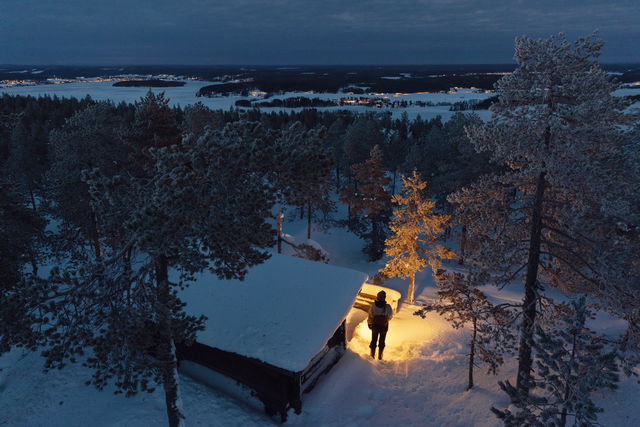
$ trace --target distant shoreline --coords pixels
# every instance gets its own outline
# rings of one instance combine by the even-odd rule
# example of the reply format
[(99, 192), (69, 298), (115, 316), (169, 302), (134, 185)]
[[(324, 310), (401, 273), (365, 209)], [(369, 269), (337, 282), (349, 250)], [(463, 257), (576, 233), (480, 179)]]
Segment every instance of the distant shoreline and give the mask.
[(118, 87), (177, 87), (186, 85), (184, 81), (171, 80), (149, 79), (141, 79), (139, 80), (127, 80), (119, 81), (113, 84), (113, 86)]

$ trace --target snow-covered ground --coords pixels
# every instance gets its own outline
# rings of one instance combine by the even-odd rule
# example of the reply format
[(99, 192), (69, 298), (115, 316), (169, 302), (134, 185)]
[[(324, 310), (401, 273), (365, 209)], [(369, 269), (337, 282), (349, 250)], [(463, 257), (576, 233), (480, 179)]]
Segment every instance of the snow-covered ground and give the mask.
[[(507, 361), (497, 376), (486, 375), (482, 367), (475, 370), (475, 388), (466, 392), (468, 331), (452, 329), (438, 314), (428, 314), (426, 320), (413, 315), (418, 305), (401, 304), (390, 325), (384, 361), (372, 360), (368, 354), (369, 333), (363, 311), (355, 309), (348, 314), (348, 352), (304, 399), (302, 414), (290, 416), (288, 424), (298, 426), (472, 426), (499, 426), (498, 420), (490, 411), (490, 406), (507, 407), (508, 401), (497, 385), (498, 380), (515, 378), (516, 360)], [(41, 372), (42, 361), (36, 354), (15, 350), (0, 358), (0, 426), (150, 426), (167, 425), (162, 391), (126, 398), (114, 395), (110, 389), (100, 392), (83, 384), (91, 372), (78, 365), (45, 374)], [(188, 426), (264, 426), (278, 424), (274, 420), (236, 400), (181, 375), (180, 384)], [(618, 391), (597, 394), (596, 403), (606, 409), (598, 419), (605, 426), (636, 426), (640, 417), (640, 389), (636, 379), (623, 378)], [(371, 275), (382, 266), (381, 262), (367, 263), (361, 251), (362, 241), (343, 229), (331, 229), (326, 232), (314, 230), (312, 236), (330, 255), (331, 263), (352, 268)], [(434, 298), (436, 290), (430, 273), (424, 272), (417, 276), (416, 303)], [(620, 330), (623, 323), (602, 314), (594, 324), (600, 331), (614, 332)], [(304, 242), (306, 233), (304, 220), (284, 223), (284, 231)], [(498, 291), (488, 288), (494, 298), (520, 300), (519, 289)], [(394, 278), (384, 285), (406, 294), (406, 282)]]

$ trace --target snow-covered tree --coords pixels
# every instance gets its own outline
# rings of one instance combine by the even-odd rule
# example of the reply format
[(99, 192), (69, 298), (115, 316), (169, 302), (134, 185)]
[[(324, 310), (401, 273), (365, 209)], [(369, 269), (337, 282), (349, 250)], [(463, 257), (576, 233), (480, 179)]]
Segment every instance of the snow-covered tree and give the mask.
[(450, 259), (455, 255), (449, 248), (436, 242), (439, 235), (444, 230), (444, 226), (449, 219), (448, 215), (434, 213), (435, 202), (424, 194), (427, 184), (422, 179), (419, 173), (414, 171), (411, 176), (403, 177), (403, 185), (402, 192), (393, 196), (393, 203), (397, 205), (393, 212), (393, 218), (389, 226), (392, 234), (385, 240), (385, 254), (391, 258), (380, 272), (388, 277), (394, 277), (409, 278), (407, 297), (409, 303), (413, 302), (415, 285), (415, 274), (423, 269), (426, 265), (430, 265), (434, 272), (441, 268), (441, 259)]
[(157, 94), (150, 90), (136, 104), (135, 115), (133, 124), (125, 139), (130, 161), (129, 169), (136, 174), (143, 174), (145, 169), (150, 169), (154, 166), (149, 150), (153, 148), (167, 147), (179, 142), (181, 134), (175, 111), (169, 105), (169, 99), (164, 97), (164, 91)]
[(383, 165), (383, 158), (381, 149), (377, 145), (372, 148), (368, 161), (353, 166), (354, 180), (354, 187), (344, 187), (340, 192), (342, 202), (348, 203), (354, 216), (362, 214), (369, 224), (364, 229), (357, 232), (368, 241), (363, 251), (368, 255), (371, 261), (378, 260), (384, 252), (384, 245), (386, 234), (385, 228), (390, 216), (391, 197), (386, 189), (390, 181), (385, 172)]
[(12, 345), (34, 346), (34, 337), (31, 331), (31, 324), (28, 316), (25, 316), (25, 309), (23, 289), (31, 286), (32, 274), (24, 272), (24, 266), (33, 260), (35, 249), (34, 242), (43, 231), (45, 221), (35, 213), (32, 209), (27, 207), (20, 196), (11, 191), (10, 187), (0, 184), (0, 354), (11, 349)]
[(468, 128), (469, 136), (477, 150), (490, 152), (494, 161), (507, 167), (504, 173), (484, 177), (449, 197), (449, 201), (457, 205), (457, 221), (466, 225), (468, 239), (466, 259), (492, 276), (492, 283), (505, 284), (521, 279), (525, 292), (523, 304), (517, 387), (527, 392), (532, 364), (532, 351), (539, 295), (545, 284), (567, 291), (593, 291), (606, 287), (601, 274), (607, 267), (601, 260), (610, 247), (608, 241), (615, 228), (615, 218), (627, 216), (626, 184), (618, 182), (617, 173), (627, 139), (624, 126), (630, 120), (623, 111), (624, 101), (611, 95), (617, 86), (596, 61), (603, 43), (591, 36), (570, 43), (563, 34), (540, 40), (524, 37), (517, 39), (515, 57), (519, 68), (496, 83), (500, 101), (492, 106), (493, 118), (485, 125)]
[(526, 394), (506, 381), (498, 384), (510, 397), (514, 408), (501, 410), (492, 407), (493, 412), (508, 425), (566, 426), (569, 417), (573, 417), (573, 425), (587, 426), (596, 425), (597, 413), (602, 411), (592, 400), (591, 395), (594, 391), (605, 389), (616, 389), (619, 378), (615, 351), (611, 351), (605, 344), (606, 340), (598, 336), (585, 325), (587, 321), (594, 318), (594, 312), (588, 308), (585, 296), (572, 303), (559, 328), (552, 331), (546, 331), (536, 325), (536, 338), (534, 345), (536, 358), (535, 375), (531, 380), (537, 388), (538, 392), (534, 394)]
[(331, 177), (332, 163), (330, 153), (324, 142), (324, 136), (325, 132), (323, 128), (305, 130), (300, 122), (296, 122), (282, 131), (277, 141), (279, 158), (274, 160), (274, 168), (279, 172), (277, 185), (281, 190), (282, 199), (289, 205), (299, 207), (307, 212), (307, 238), (311, 239), (311, 231), (313, 212), (319, 209), (326, 209), (331, 205), (327, 197), (331, 187)]
[(191, 105), (185, 106), (182, 127), (182, 129), (185, 135), (200, 136), (204, 133), (207, 126), (213, 129), (221, 130), (224, 126), (224, 122), (222, 116), (223, 112), (220, 110), (212, 110), (210, 109), (200, 102)]
[(201, 137), (188, 140), (176, 145), (148, 149), (144, 162), (133, 165), (135, 171), (109, 177), (95, 170), (85, 174), (100, 228), (108, 234), (102, 260), (75, 260), (60, 270), (55, 269), (47, 282), (34, 281), (18, 288), (10, 301), (15, 313), (32, 325), (31, 329), (13, 336), (14, 343), (42, 348), (46, 369), (63, 368), (67, 363), (81, 360), (94, 371), (90, 382), (100, 389), (112, 381), (118, 390), (129, 395), (141, 391), (151, 391), (158, 383), (164, 390), (169, 424), (176, 427), (184, 417), (180, 404), (175, 345), (193, 340), (204, 319), (185, 314), (178, 292), (196, 273), (206, 269), (223, 278), (242, 278), (249, 267), (264, 261), (269, 256), (265, 249), (274, 243), (274, 232), (268, 222), (274, 199), (259, 144), (243, 134), (252, 135), (251, 129), (230, 128), (226, 131), (212, 131)]
[(338, 191), (341, 187), (341, 175), (347, 167), (347, 160), (344, 151), (344, 141), (346, 126), (345, 121), (339, 116), (328, 128), (325, 140), (325, 146), (331, 154), (335, 171), (335, 187)]
[[(347, 128), (344, 137), (344, 152), (348, 161), (348, 165), (352, 167), (357, 164), (363, 163), (368, 159), (371, 149), (376, 145), (383, 146), (385, 139), (379, 124), (374, 115), (366, 115), (364, 114), (357, 117)], [(348, 174), (351, 175), (351, 171), (347, 170)]]
[(63, 232), (65, 240), (80, 239), (90, 243), (93, 248), (93, 257), (102, 258), (101, 234), (97, 227), (97, 218), (92, 209), (87, 185), (81, 180), (82, 171), (98, 168), (106, 175), (111, 176), (126, 167), (126, 152), (121, 137), (124, 125), (122, 119), (117, 115), (114, 106), (108, 103), (95, 103), (78, 112), (68, 119), (62, 127), (51, 132), (49, 139), (50, 168), (47, 174), (48, 196), (55, 204), (52, 210), (53, 215), (63, 220), (59, 229)]
[(602, 262), (610, 266), (603, 274), (607, 286), (601, 288), (598, 293), (605, 308), (611, 313), (627, 321), (627, 328), (620, 342), (620, 347), (625, 373), (634, 374), (634, 367), (640, 364), (640, 259), (637, 255), (640, 251), (640, 193), (636, 190), (640, 184), (640, 122), (636, 122), (634, 136), (625, 151), (624, 155), (619, 164), (618, 174), (620, 184), (626, 193), (624, 201), (630, 205), (626, 216), (617, 218), (614, 231), (609, 235), (609, 242), (613, 249), (602, 253)]
[[(180, 412), (176, 369), (175, 342), (190, 341), (195, 331), (200, 327), (200, 320), (184, 314), (176, 289), (189, 283), (183, 279), (196, 272), (207, 269), (224, 278), (242, 278), (249, 267), (265, 260), (269, 256), (263, 249), (273, 244), (273, 231), (266, 221), (273, 203), (270, 188), (265, 184), (263, 175), (255, 172), (246, 152), (247, 147), (233, 139), (218, 139), (213, 135), (207, 135), (195, 141), (189, 141), (180, 146), (149, 151), (156, 163), (151, 180), (92, 179), (94, 202), (105, 227), (115, 228), (120, 224), (123, 245), (118, 247), (117, 251), (133, 250), (138, 270), (125, 269), (121, 271), (122, 286), (150, 285), (154, 292), (140, 294), (141, 316), (137, 325), (153, 323), (157, 335), (152, 342), (158, 359), (160, 376), (155, 379), (164, 387), (170, 424), (175, 426), (183, 416)], [(93, 362), (97, 372), (107, 372), (113, 365), (113, 352), (107, 351), (104, 357)], [(125, 348), (127, 334), (116, 321), (113, 326), (119, 330), (108, 347), (115, 345), (120, 353)], [(181, 281), (169, 280), (170, 268), (181, 272)], [(119, 381), (128, 386), (126, 365), (119, 365), (122, 369)], [(123, 314), (133, 309), (128, 301), (122, 305)], [(130, 358), (141, 357), (140, 348), (134, 348)], [(130, 210), (120, 210), (124, 206), (132, 206)]]
[(471, 331), (471, 337), (469, 341), (468, 378), (467, 391), (474, 386), (474, 368), (478, 360), (485, 364), (488, 369), (488, 373), (495, 374), (504, 361), (504, 355), (512, 353), (516, 338), (512, 331), (513, 314), (509, 304), (493, 304), (473, 283), (473, 275), (440, 270), (436, 273), (439, 300), (435, 303), (426, 305), (415, 313), (424, 318), (429, 311), (435, 311), (441, 315), (456, 329), (470, 327)]

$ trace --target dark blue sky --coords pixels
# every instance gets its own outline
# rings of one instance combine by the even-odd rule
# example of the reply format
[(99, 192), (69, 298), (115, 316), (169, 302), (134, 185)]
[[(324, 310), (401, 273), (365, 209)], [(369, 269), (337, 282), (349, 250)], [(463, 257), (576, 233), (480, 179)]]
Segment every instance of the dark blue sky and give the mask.
[(2, 0), (0, 6), (0, 63), (27, 64), (366, 64), (437, 63), (511, 63), (514, 38), (524, 33), (537, 38), (564, 31), (571, 39), (597, 30), (606, 43), (602, 62), (640, 62), (640, 0), (473, 0), (152, 0)]

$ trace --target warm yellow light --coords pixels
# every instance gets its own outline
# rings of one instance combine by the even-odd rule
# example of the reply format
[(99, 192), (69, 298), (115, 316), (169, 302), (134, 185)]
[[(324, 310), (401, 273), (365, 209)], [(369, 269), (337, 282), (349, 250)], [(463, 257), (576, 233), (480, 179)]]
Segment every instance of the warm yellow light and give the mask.
[[(433, 355), (424, 355), (423, 350), (428, 343), (438, 340), (445, 340), (446, 336), (454, 332), (449, 323), (447, 322), (435, 312), (428, 314), (426, 320), (412, 314), (421, 307), (419, 306), (403, 303), (390, 322), (386, 340), (386, 346), (384, 352), (384, 360), (395, 362), (406, 361), (426, 358), (433, 359)], [(367, 325), (367, 315), (363, 310), (352, 309), (347, 320), (351, 325), (352, 335), (348, 335), (348, 349), (371, 361), (369, 345), (371, 338), (371, 332)]]

